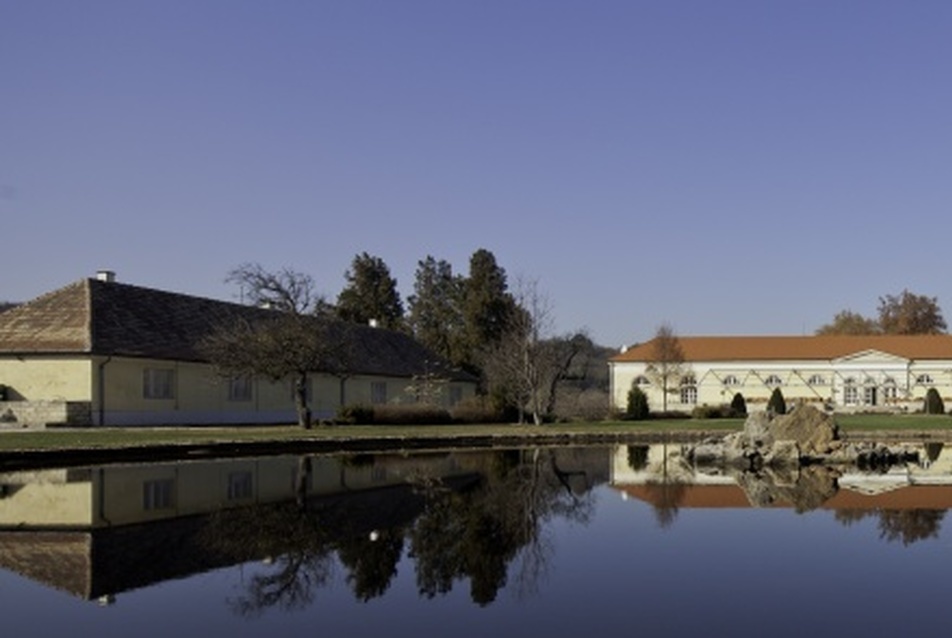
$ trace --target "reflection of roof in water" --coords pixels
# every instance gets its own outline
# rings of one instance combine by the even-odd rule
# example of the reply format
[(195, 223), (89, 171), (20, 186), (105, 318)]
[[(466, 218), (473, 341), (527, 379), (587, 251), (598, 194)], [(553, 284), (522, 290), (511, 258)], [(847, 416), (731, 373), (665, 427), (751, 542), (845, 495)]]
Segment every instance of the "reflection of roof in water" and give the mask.
[[(90, 600), (249, 561), (266, 558), (254, 554), (254, 542), (234, 541), (234, 535), (251, 512), (258, 520), (264, 513), (289, 505), (278, 503), (252, 508), (238, 508), (202, 515), (90, 530), (70, 531), (0, 531), (0, 567), (20, 574), (32, 580), (84, 599)], [(420, 514), (424, 505), (424, 498), (408, 484), (308, 499), (308, 509), (317, 513), (333, 539), (365, 535), (373, 529), (388, 529), (408, 524)], [(463, 489), (479, 478), (473, 474), (444, 479), (444, 485), (452, 489)], [(228, 529), (232, 541), (221, 544), (209, 541), (211, 532)]]
[[(821, 505), (822, 509), (839, 510), (904, 510), (927, 509), (943, 510), (952, 509), (952, 486), (920, 485), (913, 486), (908, 485), (885, 492), (866, 494), (848, 489), (841, 489)], [(674, 506), (681, 508), (748, 508), (752, 507), (745, 491), (738, 485), (702, 485), (678, 484), (676, 502), (663, 503), (664, 495), (659, 486), (641, 485), (616, 485), (615, 489), (626, 495), (657, 507)], [(794, 507), (791, 503), (777, 500), (771, 507)]]

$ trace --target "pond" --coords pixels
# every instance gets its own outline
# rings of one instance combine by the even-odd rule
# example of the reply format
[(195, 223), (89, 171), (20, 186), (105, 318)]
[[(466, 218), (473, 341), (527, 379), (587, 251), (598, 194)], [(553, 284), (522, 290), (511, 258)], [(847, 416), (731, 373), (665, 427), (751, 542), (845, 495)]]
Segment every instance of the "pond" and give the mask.
[(952, 452), (937, 444), (910, 446), (912, 461), (864, 471), (854, 467), (815, 467), (755, 474), (692, 466), (678, 445), (456, 451), (404, 454), (263, 457), (42, 469), (0, 473), (0, 606), (6, 636), (90, 635), (273, 635), (277, 634), (483, 636), (574, 636), (611, 631), (654, 636), (761, 634), (773, 636), (886, 634), (938, 630), (952, 567), (952, 543), (943, 523), (952, 501)]

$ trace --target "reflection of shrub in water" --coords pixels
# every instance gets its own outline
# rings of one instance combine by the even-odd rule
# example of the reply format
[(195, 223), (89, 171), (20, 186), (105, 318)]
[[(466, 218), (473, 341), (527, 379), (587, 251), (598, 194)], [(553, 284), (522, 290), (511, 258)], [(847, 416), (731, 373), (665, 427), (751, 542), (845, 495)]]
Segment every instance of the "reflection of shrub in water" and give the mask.
[(927, 442), (924, 447), (929, 462), (933, 463), (937, 461), (944, 447), (944, 443), (940, 442)]
[(649, 447), (645, 445), (637, 446), (627, 446), (627, 461), (630, 468), (636, 472), (644, 470), (648, 464)]

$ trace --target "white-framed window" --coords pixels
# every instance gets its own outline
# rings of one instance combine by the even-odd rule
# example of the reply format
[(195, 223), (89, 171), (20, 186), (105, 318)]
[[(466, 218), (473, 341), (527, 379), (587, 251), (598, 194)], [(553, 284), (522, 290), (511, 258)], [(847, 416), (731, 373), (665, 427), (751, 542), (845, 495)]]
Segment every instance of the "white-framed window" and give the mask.
[(874, 385), (864, 385), (864, 404), (869, 405), (877, 405), (877, 387)]
[(736, 386), (740, 384), (739, 380), (737, 376), (731, 374), (724, 377), (723, 381), (723, 385), (728, 386)]
[(680, 403), (688, 405), (696, 405), (698, 396), (695, 376), (686, 376), (681, 380), (680, 387)]
[(248, 471), (237, 471), (228, 474), (227, 495), (227, 500), (232, 501), (249, 499), (253, 497), (253, 479), (252, 472)]
[(384, 381), (375, 381), (371, 383), (371, 404), (378, 405), (387, 403), (387, 383)]
[(934, 383), (932, 376), (929, 374), (921, 374), (916, 377), (916, 384), (927, 385)]
[(650, 385), (650, 380), (644, 375), (638, 375), (634, 381), (635, 385), (641, 386), (645, 386)]
[(175, 370), (171, 368), (148, 368), (143, 371), (143, 397), (146, 399), (174, 399), (175, 375)]
[(174, 479), (159, 479), (157, 480), (148, 480), (143, 483), (143, 509), (149, 511), (154, 510), (169, 509), (174, 506)]
[(858, 388), (857, 387), (854, 379), (852, 377), (845, 379), (843, 391), (843, 403), (846, 405), (854, 405), (858, 404), (859, 400)]
[(253, 397), (253, 387), (252, 378), (246, 374), (241, 376), (231, 377), (228, 381), (228, 401), (237, 402), (244, 402), (251, 401)]
[(882, 389), (883, 399), (887, 401), (895, 401), (898, 397), (898, 392), (897, 385), (894, 379), (888, 378), (884, 381)]
[(810, 386), (821, 386), (826, 385), (826, 378), (822, 375), (818, 374), (814, 374), (808, 378), (807, 383)]
[(781, 386), (783, 382), (779, 376), (775, 374), (771, 374), (765, 379), (765, 383), (767, 386), (774, 387)]

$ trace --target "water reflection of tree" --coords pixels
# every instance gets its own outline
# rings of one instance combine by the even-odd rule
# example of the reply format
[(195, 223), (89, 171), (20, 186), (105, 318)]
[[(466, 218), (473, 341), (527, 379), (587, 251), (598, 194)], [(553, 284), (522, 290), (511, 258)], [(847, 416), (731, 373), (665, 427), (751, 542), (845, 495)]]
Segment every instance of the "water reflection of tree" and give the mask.
[(251, 560), (264, 558), (265, 567), (253, 574), (248, 581), (244, 594), (229, 602), (236, 613), (243, 616), (255, 616), (272, 607), (287, 611), (305, 608), (312, 603), (317, 590), (328, 584), (333, 574), (333, 561), (332, 548), (324, 530), (316, 517), (296, 503), (233, 510), (214, 515), (206, 529), (206, 544), (212, 551), (227, 552)]
[(881, 510), (879, 523), (880, 537), (890, 542), (900, 541), (907, 546), (915, 542), (938, 537), (942, 520), (946, 512), (942, 510), (913, 509), (915, 510)]
[(397, 572), (397, 565), (403, 553), (404, 541), (402, 530), (375, 531), (372, 535), (356, 536), (337, 543), (337, 550), (340, 561), (348, 570), (347, 580), (356, 598), (364, 602), (383, 595), (388, 590), (392, 580)]
[(938, 538), (946, 510), (926, 509), (892, 510), (885, 509), (877, 510), (864, 510), (846, 509), (836, 511), (834, 516), (837, 521), (846, 526), (870, 517), (878, 517), (878, 527), (880, 534), (880, 538), (889, 542), (900, 542), (906, 546), (916, 542), (933, 538)]
[(669, 476), (659, 481), (647, 481), (646, 487), (653, 505), (655, 516), (659, 526), (664, 529), (670, 527), (676, 519), (687, 488), (685, 483), (674, 477)]
[(319, 589), (331, 583), (338, 560), (356, 599), (366, 601), (383, 595), (390, 587), (406, 545), (414, 562), (419, 593), (431, 597), (451, 591), (456, 581), (469, 580), (471, 600), (483, 606), (492, 602), (511, 579), (517, 594), (532, 592), (546, 573), (553, 547), (546, 533), (546, 521), (556, 517), (587, 523), (593, 508), (590, 479), (585, 471), (572, 471), (555, 451), (539, 449), (484, 454), (477, 466), (480, 472), (463, 481), (432, 476), (417, 476), (399, 491), (366, 498), (357, 493), (316, 502), (306, 494), (308, 463), (301, 463), (297, 473), (300, 489), (295, 502), (224, 511), (212, 518), (206, 533), (209, 551), (227, 552), (246, 561), (266, 559), (248, 580), (241, 596), (229, 602), (237, 614), (256, 615), (269, 608), (293, 610), (309, 606)]
[(587, 479), (581, 472), (571, 472), (562, 468), (553, 450), (531, 450), (499, 453), (493, 456), (490, 470), (478, 485), (464, 493), (433, 493), (427, 500), (427, 508), (410, 533), (411, 554), (416, 560), (417, 584), (421, 594), (430, 597), (451, 591), (454, 581), (469, 578), (472, 601), (482, 605), (490, 604), (508, 580), (510, 565), (516, 564), (515, 580), (517, 594), (532, 593), (546, 573), (552, 550), (551, 541), (545, 533), (545, 522), (556, 516), (585, 523), (591, 518), (592, 500), (586, 486), (573, 487), (573, 483), (584, 484)]

